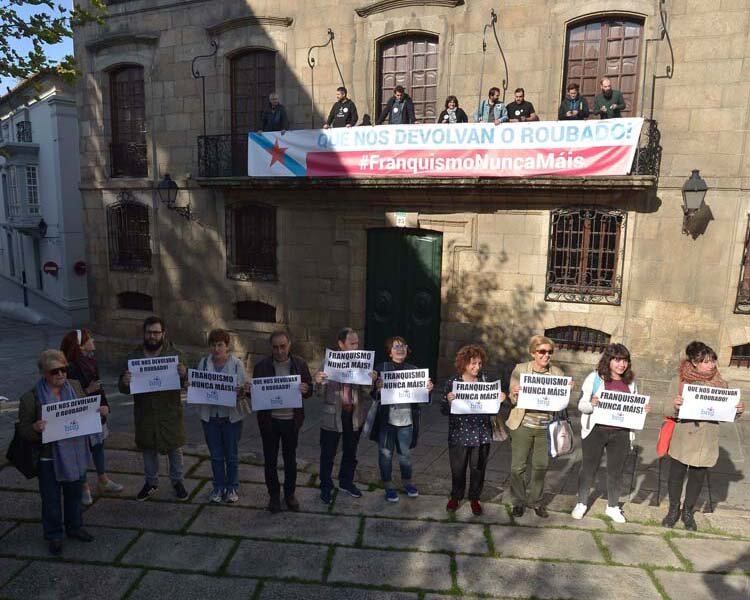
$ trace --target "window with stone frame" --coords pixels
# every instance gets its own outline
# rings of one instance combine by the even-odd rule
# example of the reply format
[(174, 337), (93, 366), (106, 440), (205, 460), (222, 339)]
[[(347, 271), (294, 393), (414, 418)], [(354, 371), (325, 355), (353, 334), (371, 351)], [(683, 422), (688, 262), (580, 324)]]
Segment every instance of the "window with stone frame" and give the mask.
[(371, 116), (373, 123), (393, 95), (393, 89), (398, 85), (402, 85), (414, 103), (416, 123), (434, 123), (440, 111), (437, 103), (438, 61), (439, 40), (437, 36), (420, 33), (408, 33), (385, 39), (378, 44), (378, 80), (376, 104), (376, 114)]
[(580, 93), (587, 101), (591, 110), (596, 95), (600, 93), (599, 79), (606, 77), (611, 80), (612, 88), (621, 91), (627, 107), (622, 113), (623, 117), (637, 116), (637, 112), (640, 60), (643, 37), (643, 20), (632, 17), (610, 15), (573, 23), (568, 27), (566, 44), (565, 65), (562, 96), (566, 95), (566, 88), (569, 83), (579, 83)]
[(149, 312), (153, 312), (153, 299), (150, 295), (138, 292), (127, 291), (117, 294), (117, 299), (118, 309), (135, 310)]
[(729, 366), (733, 366), (750, 368), (750, 343), (739, 345), (732, 347), (732, 353)]
[(610, 342), (611, 336), (605, 332), (585, 327), (569, 325), (557, 327), (545, 330), (544, 335), (555, 342), (555, 346), (559, 349), (566, 349), (585, 352), (600, 353)]
[(276, 207), (259, 204), (240, 204), (226, 207), (226, 237), (227, 277), (231, 279), (250, 280), (277, 280), (277, 266), (276, 251), (277, 247), (276, 224)]
[(118, 201), (107, 208), (107, 228), (110, 270), (139, 271), (150, 271), (152, 267), (151, 260), (152, 254), (151, 247), (149, 210), (147, 206), (136, 201), (129, 192), (122, 192), (119, 196)]
[(617, 305), (621, 304), (622, 288), (622, 272), (624, 259), (627, 212), (621, 210), (598, 207), (577, 207), (551, 210), (545, 300), (552, 301), (583, 303), (603, 303)]
[(259, 301), (246, 300), (235, 303), (235, 315), (237, 319), (274, 323), (276, 322), (276, 307), (272, 305)]
[(111, 126), (110, 169), (111, 177), (148, 177), (148, 161), (147, 156), (144, 74), (144, 67), (137, 65), (126, 65), (109, 72), (110, 86), (110, 114)]
[(748, 219), (746, 229), (738, 283), (734, 312), (738, 314), (750, 314), (750, 214), (748, 214)]

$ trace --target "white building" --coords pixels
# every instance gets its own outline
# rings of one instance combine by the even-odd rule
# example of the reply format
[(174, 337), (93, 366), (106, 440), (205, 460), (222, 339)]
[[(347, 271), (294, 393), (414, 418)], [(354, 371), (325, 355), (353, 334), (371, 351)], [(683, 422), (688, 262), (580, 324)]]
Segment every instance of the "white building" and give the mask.
[(33, 75), (0, 98), (0, 268), (0, 309), (26, 306), (53, 322), (70, 326), (86, 323), (89, 317), (85, 251), (79, 183), (79, 139), (74, 90), (53, 73)]

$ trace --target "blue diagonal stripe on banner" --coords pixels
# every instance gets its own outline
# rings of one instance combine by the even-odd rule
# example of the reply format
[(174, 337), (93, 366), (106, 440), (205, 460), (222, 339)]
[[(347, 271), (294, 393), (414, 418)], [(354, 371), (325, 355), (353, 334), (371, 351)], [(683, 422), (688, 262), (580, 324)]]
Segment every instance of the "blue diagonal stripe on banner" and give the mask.
[[(305, 167), (286, 154), (284, 154), (282, 164), (296, 176), (304, 177), (308, 174)], [(249, 140), (254, 142), (265, 150), (270, 152), (273, 149), (274, 145), (271, 141), (265, 138), (262, 134), (255, 132), (249, 132)]]

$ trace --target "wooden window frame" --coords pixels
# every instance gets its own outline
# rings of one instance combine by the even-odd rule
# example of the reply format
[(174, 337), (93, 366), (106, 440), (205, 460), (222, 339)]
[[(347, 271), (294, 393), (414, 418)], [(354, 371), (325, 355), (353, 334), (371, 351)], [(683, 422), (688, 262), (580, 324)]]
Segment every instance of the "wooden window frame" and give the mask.
[[(278, 280), (277, 261), (277, 214), (276, 207), (257, 203), (243, 203), (227, 207), (225, 212), (226, 224), (226, 274), (228, 279), (274, 281)], [(250, 222), (255, 227), (255, 231), (236, 231), (241, 226)]]
[[(128, 177), (148, 177), (148, 154), (145, 130), (146, 114), (145, 71), (143, 65), (129, 64), (116, 68), (109, 72), (111, 141), (110, 148), (110, 174), (111, 178)], [(126, 86), (127, 93), (121, 93), (122, 84), (118, 81), (118, 77), (127, 72), (135, 73)], [(132, 118), (120, 118), (121, 114)], [(122, 126), (128, 124), (127, 128)]]
[(119, 271), (152, 271), (152, 258), (149, 207), (134, 200), (129, 192), (121, 192), (119, 201), (107, 207), (107, 228), (110, 270)]

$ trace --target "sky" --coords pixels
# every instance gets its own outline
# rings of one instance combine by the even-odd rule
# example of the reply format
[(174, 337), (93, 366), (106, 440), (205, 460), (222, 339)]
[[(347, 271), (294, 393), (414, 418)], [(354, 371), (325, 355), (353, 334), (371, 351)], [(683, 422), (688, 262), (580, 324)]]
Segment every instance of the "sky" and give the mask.
[[(65, 38), (62, 43), (52, 46), (46, 46), (45, 50), (48, 56), (53, 60), (59, 60), (66, 55), (73, 54), (73, 43), (72, 38)], [(25, 17), (38, 12), (48, 12), (49, 8), (45, 7), (28, 6), (30, 5), (24, 5), (17, 7), (18, 14)], [(0, 96), (7, 93), (7, 87), (13, 87), (18, 82), (12, 78), (0, 77)], [(14, 40), (13, 43), (15, 49), (22, 53), (28, 52), (31, 48), (31, 44), (26, 40)], [(58, 4), (68, 7), (72, 7), (72, 1), (66, 0), (58, 0)]]

